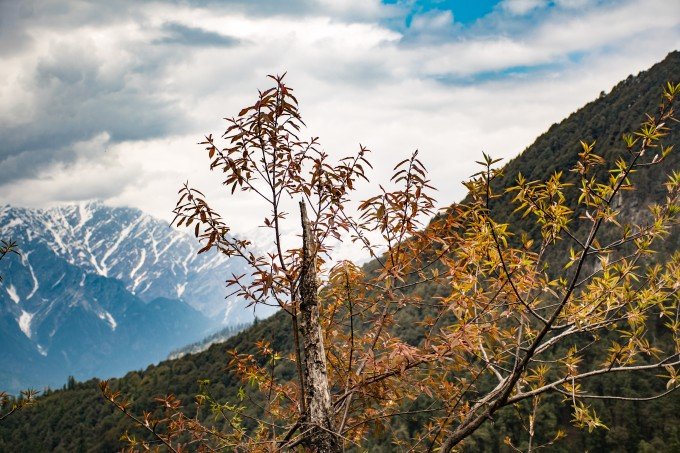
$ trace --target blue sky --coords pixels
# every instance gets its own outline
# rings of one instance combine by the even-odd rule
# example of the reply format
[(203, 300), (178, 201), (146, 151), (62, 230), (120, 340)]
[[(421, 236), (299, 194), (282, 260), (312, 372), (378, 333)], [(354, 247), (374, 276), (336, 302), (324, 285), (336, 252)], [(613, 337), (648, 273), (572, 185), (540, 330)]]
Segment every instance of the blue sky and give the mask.
[(401, 0), (384, 0), (383, 3), (388, 5), (403, 4), (410, 9), (410, 13), (406, 15), (405, 22), (408, 25), (415, 14), (431, 11), (451, 11), (456, 22), (466, 25), (470, 24), (490, 13), (499, 2), (498, 0), (427, 0), (408, 2)]
[[(482, 151), (507, 159), (518, 154), (546, 129), (631, 74), (646, 69), (680, 46), (680, 19), (677, 2), (665, 0), (464, 0), (423, 1), (401, 0), (185, 0), (147, 1), (24, 0), (0, 3), (0, 166), (0, 202), (37, 207), (99, 199), (114, 205), (132, 205), (161, 218), (169, 218), (180, 183), (193, 180), (228, 211), (240, 213), (233, 220), (236, 230), (254, 229), (260, 220), (259, 207), (252, 199), (227, 197), (221, 190), (219, 176), (211, 174), (198, 142), (206, 133), (221, 134), (225, 116), (234, 115), (268, 84), (266, 74), (288, 72), (287, 82), (296, 89), (309, 136), (319, 136), (326, 151), (334, 157), (350, 154), (362, 143), (372, 149), (373, 181), (385, 182), (394, 163), (418, 148), (443, 206), (464, 196), (462, 181), (474, 171)], [(358, 199), (374, 194), (368, 186), (360, 188)]]

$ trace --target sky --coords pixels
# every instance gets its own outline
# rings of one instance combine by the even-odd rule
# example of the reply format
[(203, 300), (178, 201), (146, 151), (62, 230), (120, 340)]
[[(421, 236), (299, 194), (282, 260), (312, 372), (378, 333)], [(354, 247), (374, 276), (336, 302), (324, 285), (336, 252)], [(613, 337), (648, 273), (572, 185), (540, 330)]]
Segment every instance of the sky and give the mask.
[[(185, 181), (203, 190), (236, 232), (252, 230), (261, 222), (263, 206), (250, 196), (231, 197), (220, 185), (220, 175), (209, 172), (209, 160), (199, 142), (205, 134), (222, 135), (225, 120), (256, 99), (257, 90), (270, 87), (266, 75), (286, 73), (287, 84), (295, 89), (308, 136), (317, 136), (332, 158), (353, 154), (361, 143), (371, 149), (372, 182), (385, 183), (394, 164), (418, 149), (442, 207), (465, 196), (461, 182), (475, 171), (482, 152), (507, 159), (517, 155), (545, 130), (620, 81), (662, 60), (668, 52), (680, 48), (680, 0), (427, 0), (238, 0), (154, 1), (0, 0), (0, 202), (18, 206), (43, 207), (97, 199), (116, 206), (132, 206), (169, 221), (181, 183)], [(360, 186), (356, 200), (376, 194), (376, 184)]]

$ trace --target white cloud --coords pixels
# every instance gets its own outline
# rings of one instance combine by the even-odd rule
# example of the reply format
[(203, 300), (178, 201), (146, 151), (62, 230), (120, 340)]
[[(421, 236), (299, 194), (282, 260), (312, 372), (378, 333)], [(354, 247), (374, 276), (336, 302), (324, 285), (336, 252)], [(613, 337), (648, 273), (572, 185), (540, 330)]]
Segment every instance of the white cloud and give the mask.
[(419, 14), (414, 16), (411, 22), (410, 28), (416, 31), (423, 31), (434, 32), (445, 29), (451, 26), (454, 20), (454, 17), (451, 11), (441, 11), (433, 10), (435, 11), (430, 11), (424, 14)]
[[(85, 159), (67, 163), (60, 162), (46, 169), (39, 171), (35, 177), (18, 179), (2, 186), (3, 201), (12, 204), (30, 207), (46, 207), (94, 199), (108, 200), (117, 196), (122, 188), (135, 186), (146, 179), (148, 175), (140, 172), (138, 168), (123, 165), (112, 150), (99, 149), (103, 156), (99, 159)], [(137, 202), (130, 205), (150, 207), (155, 204), (153, 200), (145, 199), (144, 192), (139, 192)], [(93, 149), (87, 149), (89, 155)]]
[(573, 9), (582, 8), (587, 6), (591, 0), (554, 0), (554, 2), (557, 6), (568, 9)]
[(333, 15), (340, 15), (343, 17), (372, 19), (384, 17), (390, 13), (385, 9), (379, 0), (318, 0), (319, 7)]
[(536, 9), (545, 7), (549, 4), (547, 0), (504, 0), (500, 3), (500, 7), (504, 10), (514, 15), (523, 15), (528, 13)]
[[(665, 13), (668, 2), (657, 0), (593, 7), (565, 0), (556, 8), (534, 8), (541, 14), (514, 17), (529, 5), (505, 6), (469, 29), (457, 28), (449, 11), (415, 16), (409, 30), (397, 31), (387, 25), (401, 7), (386, 7), (375, 1), (325, 2), (294, 2), (303, 15), (284, 14), (266, 1), (258, 12), (252, 2), (229, 7), (191, 7), (184, 3), (132, 3), (111, 13), (112, 20), (96, 17), (86, 3), (76, 3), (67, 17), (58, 12), (26, 19), (21, 30), (32, 38), (21, 51), (7, 55), (0, 70), (0, 122), (17, 143), (16, 149), (0, 147), (3, 169), (18, 172), (0, 188), (0, 201), (37, 206), (98, 196), (116, 204), (131, 205), (169, 219), (178, 187), (187, 179), (207, 192), (238, 230), (252, 229), (262, 216), (255, 199), (229, 197), (221, 191), (219, 175), (209, 173), (206, 155), (197, 143), (205, 133), (222, 134), (225, 116), (231, 116), (255, 97), (257, 88), (267, 88), (266, 74), (288, 72), (288, 83), (295, 88), (310, 135), (319, 135), (326, 150), (335, 157), (355, 152), (360, 142), (373, 150), (374, 176), (380, 183), (386, 180), (394, 162), (417, 148), (429, 169), (442, 205), (463, 197), (462, 180), (472, 173), (482, 149), (498, 157), (513, 157), (547, 128), (622, 79), (662, 59), (669, 50), (680, 47), (679, 16)], [(182, 39), (197, 38), (193, 44), (158, 42), (168, 35), (167, 24), (179, 24)], [(516, 68), (539, 67), (534, 71), (512, 72)], [(363, 186), (359, 198), (373, 193)], [(238, 39), (236, 46), (219, 36)], [(45, 163), (30, 172), (27, 167)], [(41, 139), (31, 143), (32, 134)]]

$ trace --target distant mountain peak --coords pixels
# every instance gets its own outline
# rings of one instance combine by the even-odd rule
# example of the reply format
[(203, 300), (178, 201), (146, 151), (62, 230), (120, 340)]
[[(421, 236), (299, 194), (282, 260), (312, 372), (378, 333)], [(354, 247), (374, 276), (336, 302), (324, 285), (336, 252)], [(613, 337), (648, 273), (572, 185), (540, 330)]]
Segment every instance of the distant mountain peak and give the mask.
[[(185, 232), (174, 229), (166, 222), (155, 218), (135, 208), (109, 206), (99, 201), (88, 201), (45, 209), (32, 209), (7, 206), (0, 209), (0, 228), (4, 237), (10, 237), (19, 242), (24, 254), (29, 253), (40, 244), (73, 265), (95, 274), (120, 280), (130, 292), (147, 301), (157, 297), (180, 298), (209, 316), (231, 315), (225, 323), (234, 324), (251, 321), (253, 315), (237, 306), (239, 302), (226, 299), (227, 291), (224, 282), (232, 272), (242, 272), (242, 263), (215, 253), (196, 255), (200, 246), (197, 240)], [(15, 297), (24, 298), (26, 294), (12, 293)]]

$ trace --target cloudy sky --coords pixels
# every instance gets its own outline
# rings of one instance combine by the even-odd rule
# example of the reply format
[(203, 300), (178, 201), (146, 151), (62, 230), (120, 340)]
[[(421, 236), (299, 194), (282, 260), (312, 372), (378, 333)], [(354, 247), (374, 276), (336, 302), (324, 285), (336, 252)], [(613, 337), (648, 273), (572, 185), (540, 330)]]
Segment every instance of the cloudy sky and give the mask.
[[(110, 204), (134, 206), (168, 220), (181, 183), (186, 180), (206, 190), (237, 230), (253, 228), (261, 216), (252, 198), (229, 198), (220, 191), (219, 175), (209, 173), (207, 157), (197, 143), (206, 133), (222, 134), (225, 118), (253, 100), (258, 88), (268, 88), (267, 74), (288, 72), (287, 83), (295, 88), (309, 136), (319, 136), (329, 155), (340, 156), (354, 152), (361, 142), (372, 150), (373, 180), (384, 181), (394, 163), (419, 148), (442, 205), (463, 197), (461, 181), (473, 172), (482, 151), (507, 159), (519, 153), (546, 129), (631, 74), (644, 70), (680, 46), (680, 0), (599, 1), (595, 0), (240, 0), (152, 1), (0, 0), (0, 203), (38, 207), (100, 198)], [(372, 193), (365, 186), (358, 197)]]

